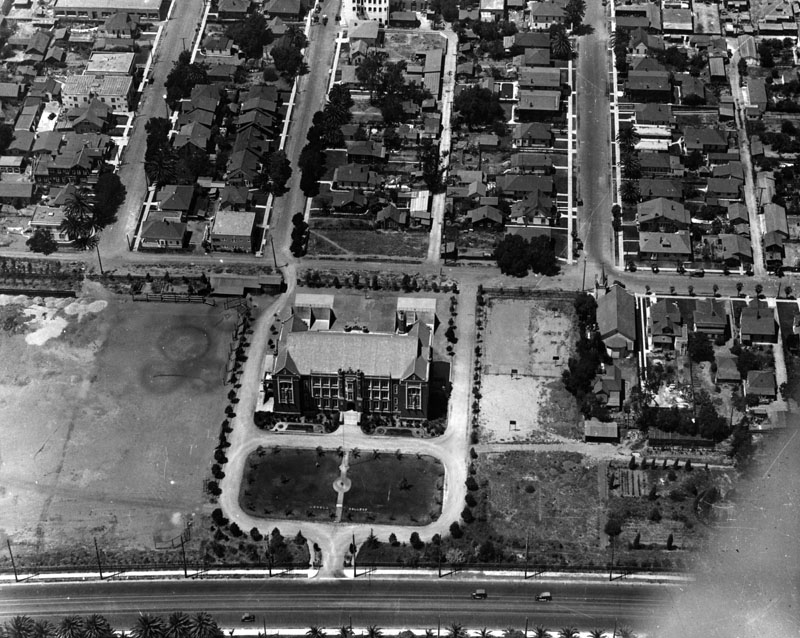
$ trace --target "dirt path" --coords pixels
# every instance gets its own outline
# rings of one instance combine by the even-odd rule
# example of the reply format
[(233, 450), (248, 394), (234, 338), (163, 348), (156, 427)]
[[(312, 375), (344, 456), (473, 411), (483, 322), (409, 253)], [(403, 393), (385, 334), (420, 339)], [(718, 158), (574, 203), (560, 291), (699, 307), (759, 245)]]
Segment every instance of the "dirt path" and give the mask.
[(549, 443), (486, 444), (481, 444), (475, 447), (478, 453), (497, 453), (523, 451), (528, 452), (575, 452), (588, 457), (599, 460), (617, 460), (630, 457), (629, 451), (625, 448), (621, 449), (614, 445), (603, 443), (588, 443), (573, 440), (550, 434), (555, 440)]

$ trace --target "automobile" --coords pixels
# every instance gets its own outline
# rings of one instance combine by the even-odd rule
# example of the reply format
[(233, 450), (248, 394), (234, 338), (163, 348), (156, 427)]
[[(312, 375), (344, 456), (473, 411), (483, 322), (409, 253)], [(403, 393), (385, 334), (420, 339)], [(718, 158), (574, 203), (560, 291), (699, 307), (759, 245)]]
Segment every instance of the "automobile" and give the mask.
[(552, 601), (552, 596), (550, 592), (542, 592), (536, 596), (534, 600), (541, 602), (547, 602)]
[(341, 18), (340, 14), (336, 14), (335, 19), (336, 22), (338, 22), (342, 19)]
[(244, 613), (241, 617), (241, 622), (252, 623), (250, 622), (255, 622), (255, 615), (251, 613)]
[(324, 15), (323, 13), (322, 20), (323, 25), (327, 25), (328, 21), (328, 17), (325, 13)]
[(321, 12), (321, 5), (319, 4), (318, 3), (315, 7), (315, 13), (317, 13), (317, 14)]
[(696, 270), (691, 272), (691, 277), (695, 277), (700, 278), (704, 277), (704, 272), (701, 268), (700, 270)]
[(476, 589), (476, 590), (472, 592), (471, 597), (474, 599), (485, 599), (488, 597), (487, 593), (485, 589)]
[(652, 272), (655, 274), (659, 273), (659, 269), (658, 265), (653, 264), (651, 267)]

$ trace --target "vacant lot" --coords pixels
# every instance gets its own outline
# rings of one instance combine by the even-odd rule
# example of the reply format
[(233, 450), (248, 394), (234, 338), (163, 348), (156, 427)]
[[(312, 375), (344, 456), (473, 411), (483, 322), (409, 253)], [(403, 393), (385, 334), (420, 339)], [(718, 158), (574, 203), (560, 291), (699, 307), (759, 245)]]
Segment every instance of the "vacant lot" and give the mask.
[(308, 256), (343, 255), (386, 257), (406, 257), (422, 259), (427, 256), (429, 233), (420, 231), (416, 232), (386, 231), (329, 228), (317, 229), (316, 223), (312, 228), (308, 249)]
[(365, 456), (358, 459), (351, 459), (347, 477), (352, 481), (351, 489), (344, 496), (344, 518), (354, 522), (397, 523), (401, 525), (425, 525), (439, 518), (441, 507), (441, 494), (444, 478), (444, 469), (439, 461), (429, 456)]
[(43, 300), (41, 305), (22, 297), (4, 299), (5, 332), (0, 333), (0, 356), (5, 363), (0, 374), (0, 425), (3, 437), (0, 471), (0, 530), (10, 537), (20, 558), (37, 552), (36, 563), (67, 565), (94, 555), (93, 537), (109, 561), (120, 560), (124, 550), (152, 550), (156, 533), (163, 538), (179, 534), (184, 524), (203, 512), (202, 483), (209, 469), (228, 390), (221, 384), (235, 312), (199, 304), (134, 303), (97, 289), (97, 296), (76, 300)]
[(574, 398), (566, 392), (561, 381), (561, 374), (567, 363), (575, 338), (572, 307), (568, 302), (532, 299), (492, 299), (487, 312), (482, 372), (480, 411), (484, 439), (491, 442), (542, 440), (543, 433), (550, 432), (565, 436), (578, 437), (580, 433), (577, 428), (580, 418)]
[(577, 565), (604, 564), (605, 540), (602, 531), (605, 520), (605, 507), (600, 498), (597, 467), (594, 461), (577, 453), (561, 452), (546, 453), (513, 452), (480, 455), (478, 475), (485, 484), (482, 495), (487, 505), (487, 516), (493, 530), (504, 536), (509, 544), (523, 548), (528, 536), (531, 562), (550, 564)]
[(337, 495), (333, 488), (333, 483), (339, 476), (340, 457), (332, 453), (325, 454), (311, 450), (274, 448), (268, 449), (260, 447), (249, 455), (240, 494), (240, 506), (254, 516), (285, 518), (321, 518), (328, 519), (335, 515)]
[(437, 48), (446, 49), (447, 42), (441, 35), (434, 33), (425, 33), (421, 32), (413, 33), (398, 33), (395, 32), (386, 34), (384, 45), (392, 61), (403, 60), (412, 60), (419, 54), (426, 50)]

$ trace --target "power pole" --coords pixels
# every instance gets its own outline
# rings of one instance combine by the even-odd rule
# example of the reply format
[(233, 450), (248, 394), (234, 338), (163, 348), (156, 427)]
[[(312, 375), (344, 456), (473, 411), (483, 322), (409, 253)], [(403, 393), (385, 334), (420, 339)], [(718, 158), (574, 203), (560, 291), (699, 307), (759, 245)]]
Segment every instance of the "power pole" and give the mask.
[(103, 580), (103, 575), (101, 561), (97, 541), (95, 536), (94, 539), (93, 537), (96, 554), (96, 558), (98, 566), (99, 574), (101, 580)]
[(527, 579), (528, 575), (529, 548), (529, 532), (526, 533), (525, 557), (525, 569), (524, 578)]
[(15, 582), (19, 582), (19, 580), (14, 558), (13, 553), (11, 548), (10, 539), (7, 538), (7, 545), (9, 552), (12, 564), (12, 567), (14, 572)]
[(181, 547), (183, 564), (184, 574), (185, 578), (188, 578), (187, 565), (186, 560), (185, 547), (185, 543), (183, 533), (181, 533)]
[[(355, 541), (354, 533), (353, 532), (352, 539), (353, 571), (353, 575), (355, 579), (356, 577), (356, 553), (357, 547)], [(342, 426), (344, 430), (344, 426), (342, 425)]]

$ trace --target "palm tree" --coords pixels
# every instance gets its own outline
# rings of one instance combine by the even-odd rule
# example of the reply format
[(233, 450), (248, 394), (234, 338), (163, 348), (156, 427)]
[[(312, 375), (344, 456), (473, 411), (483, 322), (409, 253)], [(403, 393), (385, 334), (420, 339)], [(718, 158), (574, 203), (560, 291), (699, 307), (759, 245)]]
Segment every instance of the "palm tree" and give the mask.
[(552, 31), (550, 44), (552, 56), (557, 59), (565, 60), (570, 58), (573, 52), (572, 43), (567, 33), (565, 28), (559, 28)]
[(623, 202), (627, 204), (634, 204), (638, 202), (640, 198), (640, 190), (637, 182), (632, 180), (623, 180), (620, 186), (620, 197)]
[(381, 628), (375, 625), (369, 625), (366, 630), (366, 638), (382, 638), (383, 634)]
[(206, 612), (200, 612), (190, 618), (191, 623), (190, 630), (190, 634), (191, 638), (218, 638), (222, 636), (222, 633), (213, 617)]
[(145, 173), (149, 184), (153, 184), (159, 187), (174, 181), (177, 174), (177, 157), (174, 151), (170, 148), (161, 148), (150, 159), (145, 162)]
[(694, 287), (693, 285), (689, 285), (688, 288), (688, 292), (689, 296), (693, 296), (694, 294)]
[(630, 126), (621, 126), (616, 138), (620, 148), (620, 152), (623, 153), (627, 152), (632, 153), (635, 149), (636, 144), (640, 141), (640, 137), (633, 126), (629, 125)]
[(339, 630), (339, 638), (352, 638), (353, 634), (352, 629), (348, 626), (342, 626)]
[(79, 615), (65, 616), (60, 623), (57, 630), (58, 638), (80, 638), (83, 636), (84, 628), (84, 621)]
[(44, 620), (34, 622), (33, 634), (34, 638), (57, 638), (57, 629), (50, 621)]
[(619, 632), (620, 638), (636, 638), (636, 636), (630, 628), (626, 627), (623, 627), (618, 630)]
[(59, 228), (72, 241), (74, 246), (80, 250), (89, 250), (93, 248), (96, 250), (101, 274), (103, 273), (102, 263), (99, 251), (99, 240), (97, 234), (101, 227), (98, 221), (94, 207), (84, 190), (75, 190), (68, 198), (64, 207), (65, 214)]
[(353, 459), (357, 459), (360, 457), (361, 453), (359, 449), (360, 448), (353, 448), (351, 451), (351, 455)]
[(670, 288), (670, 295), (675, 295), (675, 290), (676, 290), (674, 285), (671, 285)]
[(757, 297), (761, 297), (760, 296), (763, 290), (763, 285), (759, 284), (756, 284), (755, 289), (755, 290)]
[(719, 289), (719, 287), (717, 284), (713, 284), (712, 286), (712, 290), (715, 297), (716, 297)]
[(133, 638), (164, 638), (166, 633), (166, 625), (162, 617), (152, 615), (148, 613), (140, 613), (135, 624), (130, 633)]
[(95, 217), (94, 199), (92, 192), (85, 188), (75, 188), (68, 196), (63, 207), (64, 215), (74, 216), (80, 219), (90, 219)]
[(604, 630), (594, 629), (589, 634), (590, 638), (604, 638)]
[(736, 290), (740, 297), (741, 293), (741, 292), (743, 288), (743, 283), (741, 282), (737, 282), (736, 285)]
[(540, 625), (538, 625), (532, 629), (532, 638), (548, 638), (548, 630)]
[(792, 291), (792, 287), (790, 286), (786, 286), (784, 287), (784, 291), (786, 298), (787, 298), (791, 297)]
[(83, 638), (114, 638), (114, 631), (106, 618), (99, 614), (93, 614), (85, 618), (84, 627)]
[(165, 634), (165, 638), (190, 638), (191, 634), (192, 622), (190, 617), (185, 612), (173, 612), (168, 619)]
[(325, 638), (324, 628), (317, 626), (313, 625), (308, 628), (305, 634), (308, 638)]
[(461, 625), (457, 623), (453, 623), (447, 627), (447, 634), (448, 638), (466, 638), (467, 634), (465, 628)]
[(478, 634), (479, 638), (490, 638), (491, 634), (490, 630), (487, 630), (489, 629), (485, 627), (480, 630)]
[(33, 619), (25, 615), (19, 615), (14, 617), (4, 626), (5, 632), (5, 636), (8, 638), (33, 638), (35, 627)]
[(559, 630), (559, 638), (577, 638), (578, 630), (574, 627), (570, 626), (566, 626)]

